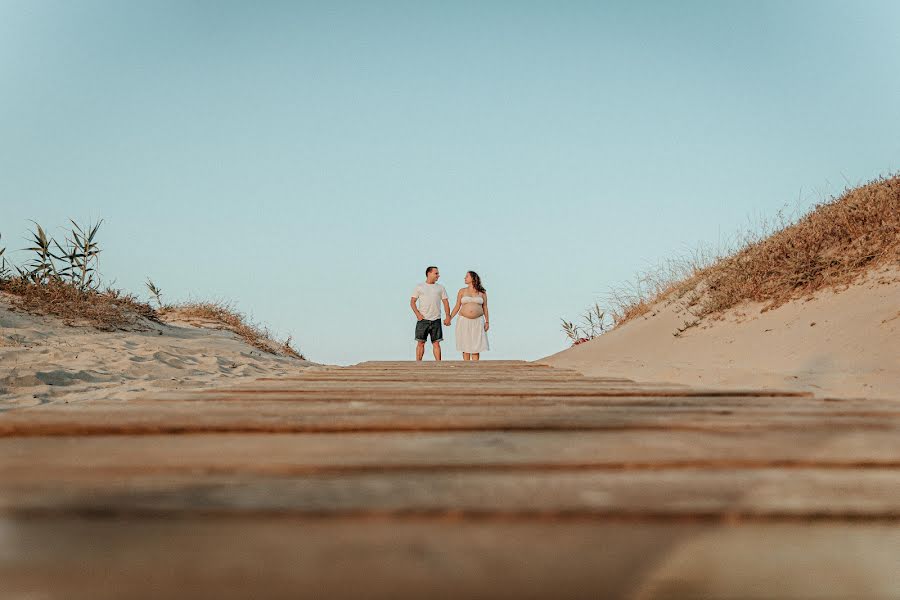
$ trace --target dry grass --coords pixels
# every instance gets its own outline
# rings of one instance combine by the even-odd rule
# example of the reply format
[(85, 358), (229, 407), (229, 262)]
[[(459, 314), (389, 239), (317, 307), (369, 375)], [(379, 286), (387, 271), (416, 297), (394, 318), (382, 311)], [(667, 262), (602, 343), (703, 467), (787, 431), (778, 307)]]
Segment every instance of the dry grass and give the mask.
[(821, 203), (795, 221), (788, 221), (780, 211), (773, 222), (758, 224), (755, 230), (743, 234), (728, 248), (715, 251), (698, 251), (662, 264), (642, 274), (633, 282), (615, 289), (608, 294), (605, 302), (613, 326), (618, 326), (651, 311), (655, 304), (665, 300), (685, 298), (697, 319), (719, 314), (744, 302), (762, 302), (767, 310), (818, 291), (851, 283), (874, 267), (888, 263), (900, 263), (900, 175), (880, 178)]
[(240, 313), (231, 306), (220, 302), (194, 302), (160, 307), (158, 312), (162, 320), (167, 322), (180, 321), (197, 326), (232, 331), (250, 345), (264, 352), (301, 359), (306, 358), (292, 346), (290, 337), (282, 342), (277, 341), (267, 329), (250, 323), (244, 314)]
[(726, 310), (746, 301), (763, 302), (771, 309), (791, 300), (821, 290), (851, 283), (871, 268), (887, 262), (900, 261), (900, 176), (881, 179), (858, 188), (847, 191), (840, 197), (821, 204), (797, 222), (760, 241), (749, 245), (736, 254), (715, 263), (700, 273), (705, 289), (699, 315), (704, 316)]
[(5, 292), (13, 307), (32, 314), (51, 315), (61, 318), (68, 324), (87, 325), (103, 330), (133, 329), (142, 327), (142, 320), (159, 321), (157, 313), (147, 304), (140, 301), (135, 297), (117, 290), (109, 289), (104, 290), (82, 289), (77, 285), (53, 279), (43, 283), (36, 283), (20, 278), (0, 281), (0, 291)]
[(253, 347), (268, 353), (302, 359), (306, 358), (291, 345), (291, 337), (282, 342), (276, 340), (266, 328), (249, 323), (245, 316), (225, 303), (204, 302), (162, 306), (158, 311), (134, 296), (111, 288), (103, 290), (80, 289), (78, 285), (53, 279), (40, 284), (19, 278), (0, 281), (0, 288), (15, 309), (32, 314), (54, 316), (62, 319), (66, 324), (91, 326), (104, 331), (146, 329), (146, 320), (159, 323), (174, 321), (182, 321), (198, 326), (232, 331)]
[(651, 312), (657, 302), (670, 298), (680, 299), (688, 295), (690, 303), (694, 303), (699, 296), (697, 288), (704, 271), (728, 254), (728, 250), (720, 248), (717, 251), (698, 249), (686, 255), (668, 260), (642, 273), (632, 281), (610, 290), (606, 295), (604, 304), (609, 307), (607, 313), (611, 322), (611, 328)]

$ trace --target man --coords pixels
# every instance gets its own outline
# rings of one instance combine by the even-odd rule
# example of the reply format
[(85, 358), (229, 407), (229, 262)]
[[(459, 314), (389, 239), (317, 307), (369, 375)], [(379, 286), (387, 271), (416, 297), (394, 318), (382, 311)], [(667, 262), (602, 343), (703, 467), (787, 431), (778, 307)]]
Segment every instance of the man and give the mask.
[(416, 350), (416, 360), (421, 361), (424, 355), (426, 339), (431, 338), (433, 353), (435, 361), (441, 361), (441, 352), (440, 343), (442, 339), (441, 312), (440, 307), (443, 302), (445, 315), (449, 316), (450, 310), (447, 292), (443, 286), (437, 283), (440, 276), (438, 268), (430, 265), (426, 270), (426, 281), (415, 286), (410, 302), (410, 306), (417, 319), (415, 328)]

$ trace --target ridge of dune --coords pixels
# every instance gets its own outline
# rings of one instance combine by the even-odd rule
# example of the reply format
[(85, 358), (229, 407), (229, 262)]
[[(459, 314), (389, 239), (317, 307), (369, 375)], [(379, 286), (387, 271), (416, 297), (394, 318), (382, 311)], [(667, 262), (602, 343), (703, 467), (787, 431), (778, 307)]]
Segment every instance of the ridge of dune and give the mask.
[(115, 331), (104, 331), (88, 326), (72, 326), (57, 317), (31, 314), (14, 308), (7, 299), (0, 296), (0, 411), (42, 404), (104, 399), (129, 400), (161, 391), (199, 388), (231, 384), (264, 376), (269, 377), (291, 374), (314, 363), (304, 360), (268, 353), (250, 345), (233, 332), (213, 325), (176, 318), (169, 322), (156, 322), (142, 318), (132, 327)]
[(573, 347), (540, 360), (554, 366), (573, 368), (587, 375), (621, 376), (640, 381), (663, 381), (704, 386), (764, 386), (810, 391), (819, 396), (900, 399), (900, 265), (890, 265), (868, 271), (854, 283), (836, 289), (822, 290), (806, 298), (793, 300), (766, 311), (764, 303), (743, 303), (715, 317), (708, 317), (685, 329), (686, 324), (695, 321), (686, 300), (665, 299), (654, 304), (649, 311), (588, 342)]

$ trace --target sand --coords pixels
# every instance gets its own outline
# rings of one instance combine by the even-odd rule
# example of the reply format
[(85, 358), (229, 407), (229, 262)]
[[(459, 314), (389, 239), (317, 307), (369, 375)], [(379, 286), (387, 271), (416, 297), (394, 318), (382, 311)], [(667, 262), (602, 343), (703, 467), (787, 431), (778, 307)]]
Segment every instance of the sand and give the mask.
[(680, 333), (685, 324), (696, 320), (683, 301), (665, 301), (654, 306), (650, 312), (592, 340), (543, 359), (551, 365), (576, 369), (587, 375), (621, 376), (640, 381), (662, 381), (700, 386), (768, 387), (810, 391), (817, 396), (883, 398), (900, 400), (900, 266), (877, 269), (849, 287), (822, 292), (764, 312), (761, 304), (745, 304), (717, 318), (708, 318)]
[(229, 331), (212, 329), (177, 321), (163, 324), (143, 321), (130, 330), (107, 332), (88, 327), (72, 327), (53, 317), (31, 315), (11, 310), (9, 302), (0, 295), (0, 411), (39, 404), (76, 402), (101, 399), (127, 400), (150, 395), (155, 392), (228, 385), (261, 377), (294, 374), (313, 363), (266, 353), (251, 346)]

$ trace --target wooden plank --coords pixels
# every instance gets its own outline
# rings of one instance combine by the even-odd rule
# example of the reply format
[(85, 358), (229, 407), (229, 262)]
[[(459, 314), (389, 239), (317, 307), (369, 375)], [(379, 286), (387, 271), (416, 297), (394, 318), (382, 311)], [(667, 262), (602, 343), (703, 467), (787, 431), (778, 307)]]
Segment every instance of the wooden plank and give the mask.
[(391, 396), (436, 394), (444, 397), (459, 396), (527, 396), (560, 397), (625, 396), (689, 397), (693, 396), (715, 397), (720, 396), (739, 397), (812, 397), (811, 393), (760, 389), (711, 389), (680, 387), (650, 384), (602, 384), (586, 383), (582, 386), (571, 383), (556, 385), (545, 383), (512, 384), (508, 382), (470, 383), (460, 382), (456, 384), (425, 382), (395, 382), (367, 381), (362, 383), (339, 381), (279, 381), (275, 380), (237, 385), (232, 387), (201, 392), (214, 394), (227, 391), (264, 394), (293, 392), (298, 394), (305, 393), (356, 393), (370, 395), (387, 395)]
[(0, 578), (5, 596), (97, 600), (122, 597), (139, 598), (209, 597), (226, 599), (264, 596), (268, 598), (459, 598), (463, 597), (554, 598), (894, 598), (900, 589), (893, 561), (900, 553), (900, 527), (859, 523), (800, 526), (789, 523), (719, 526), (701, 523), (617, 523), (586, 521), (506, 521), (412, 520), (197, 519), (185, 518), (165, 521), (157, 519), (76, 520), (72, 519), (0, 520)]
[(505, 469), (449, 472), (403, 471), (271, 476), (205, 474), (199, 481), (195, 474), (132, 474), (122, 477), (98, 477), (88, 471), (71, 472), (64, 485), (41, 478), (0, 483), (0, 513), (10, 516), (81, 515), (277, 514), (335, 516), (366, 516), (441, 515), (539, 517), (551, 515), (644, 519), (676, 519), (687, 518), (730, 521), (744, 519), (865, 519), (900, 521), (900, 471), (895, 468), (828, 468), (713, 470), (699, 468), (644, 471), (510, 471)]
[(701, 432), (612, 431), (608, 432), (499, 432), (295, 434), (212, 434), (199, 436), (77, 437), (0, 438), (0, 482), (68, 479), (80, 471), (98, 477), (138, 474), (186, 473), (195, 475), (236, 473), (279, 475), (401, 470), (464, 470), (495, 469), (540, 470), (619, 469), (624, 470), (690, 468), (717, 469), (835, 467), (900, 467), (900, 435), (895, 431), (850, 431), (838, 432), (806, 431), (718, 434)]
[(515, 360), (496, 360), (474, 361), (452, 360), (434, 361), (430, 360), (418, 361), (407, 360), (403, 361), (380, 361), (374, 360), (361, 362), (346, 368), (358, 369), (367, 368), (399, 369), (412, 368), (437, 368), (441, 369), (456, 368), (467, 368), (472, 369), (481, 368), (496, 369), (501, 368), (510, 369), (521, 368), (535, 370), (547, 370), (551, 369), (568, 370), (560, 367), (553, 367), (544, 363)]
[[(459, 408), (459, 414), (515, 415), (530, 408), (546, 411), (556, 408), (563, 412), (570, 411), (599, 414), (662, 415), (676, 415), (686, 413), (730, 415), (777, 416), (810, 415), (827, 417), (834, 416), (875, 416), (894, 421), (900, 420), (900, 404), (881, 400), (857, 400), (838, 402), (812, 398), (785, 399), (778, 397), (678, 396), (670, 397), (648, 396), (609, 396), (566, 398), (535, 396), (465, 397), (430, 395), (393, 396), (389, 395), (295, 394), (291, 392), (263, 394), (226, 390), (207, 394), (172, 394), (167, 399), (131, 400), (128, 405), (135, 408), (178, 406), (225, 407), (235, 402), (249, 405), (285, 406), (296, 409), (309, 408), (312, 413), (319, 410), (333, 412), (343, 409), (354, 414), (362, 408), (369, 408), (373, 411), (395, 409), (399, 415), (407, 411), (419, 413), (430, 411), (444, 411)], [(122, 407), (122, 403), (114, 401), (95, 401), (90, 406)], [(50, 411), (51, 406), (29, 409), (33, 411)]]
[[(463, 396), (477, 398), (509, 397), (576, 398), (607, 397), (701, 397), (705, 398), (724, 397), (813, 397), (810, 393), (762, 389), (744, 390), (739, 389), (727, 390), (664, 387), (651, 385), (587, 386), (581, 388), (541, 386), (536, 385), (524, 386), (499, 385), (495, 386), (449, 386), (440, 385), (382, 384), (375, 382), (358, 385), (319, 383), (291, 383), (265, 382), (265, 384), (247, 384), (224, 389), (212, 389), (197, 391), (194, 395), (227, 397), (228, 395), (247, 394), (262, 396), (273, 396), (281, 394), (304, 395), (317, 395), (324, 398), (334, 395), (395, 398), (404, 396), (424, 399), (429, 397), (450, 398)], [(178, 394), (161, 394), (160, 398), (176, 398)], [(900, 405), (894, 405), (899, 411)]]
[(332, 392), (399, 395), (421, 393), (439, 393), (445, 396), (461, 395), (504, 396), (538, 395), (548, 397), (571, 397), (605, 395), (640, 395), (652, 392), (659, 396), (773, 396), (796, 397), (812, 396), (808, 392), (750, 389), (736, 390), (691, 388), (683, 385), (654, 383), (640, 383), (618, 378), (588, 378), (576, 373), (546, 368), (516, 372), (496, 367), (435, 367), (424, 369), (418, 366), (389, 368), (362, 368), (309, 370), (296, 377), (263, 378), (230, 389), (269, 394), (278, 391), (305, 393), (328, 393)]
[(702, 408), (709, 411), (717, 411), (727, 408), (744, 408), (749, 410), (770, 409), (786, 412), (812, 410), (828, 413), (876, 413), (883, 416), (900, 415), (900, 404), (894, 401), (861, 399), (839, 400), (816, 398), (808, 396), (789, 398), (779, 396), (759, 395), (731, 396), (727, 395), (709, 396), (698, 393), (659, 395), (656, 391), (635, 393), (601, 392), (591, 395), (569, 396), (520, 393), (490, 395), (472, 394), (444, 394), (439, 391), (423, 393), (409, 390), (392, 392), (359, 388), (349, 388), (330, 391), (281, 389), (219, 389), (162, 393), (150, 398), (135, 399), (132, 403), (153, 403), (162, 405), (167, 402), (291, 402), (301, 404), (324, 403), (352, 403), (357, 402), (427, 406), (461, 406), (484, 407), (492, 411), (502, 410), (509, 406), (588, 406), (600, 409), (606, 407), (647, 407), (663, 411), (678, 407)]
[(553, 368), (545, 366), (525, 365), (503, 365), (484, 363), (479, 364), (473, 363), (445, 361), (438, 363), (431, 361), (424, 361), (420, 363), (406, 363), (402, 365), (387, 366), (371, 365), (363, 365), (343, 368), (349, 372), (414, 373), (430, 372), (477, 373), (505, 373), (509, 374), (522, 373), (545, 373), (570, 372), (570, 370)]
[(229, 432), (284, 432), (531, 430), (603, 430), (636, 429), (711, 431), (765, 430), (791, 430), (802, 429), (832, 431), (848, 428), (898, 430), (898, 419), (893, 411), (858, 411), (823, 408), (795, 409), (722, 407), (717, 410), (710, 406), (639, 406), (522, 405), (512, 404), (507, 406), (455, 405), (449, 406), (355, 401), (345, 402), (273, 402), (236, 400), (223, 402), (169, 401), (123, 402), (99, 401), (65, 405), (50, 405), (4, 412), (0, 417), (0, 436), (135, 434)]
[(331, 521), (286, 518), (192, 519), (130, 519), (106, 520), (54, 519), (0, 521), (0, 583), (6, 597), (87, 600), (130, 598), (284, 598), (313, 597), (334, 599), (461, 598), (487, 597), (534, 598), (889, 598), (900, 597), (900, 581), (896, 576), (896, 557), (900, 555), (900, 527), (861, 523), (827, 523), (821, 524), (761, 523), (750, 526), (719, 526), (703, 523), (628, 523), (585, 521), (541, 521), (389, 520), (355, 519)]
[[(403, 374), (387, 373), (383, 374), (365, 373), (305, 372), (301, 374), (265, 377), (257, 378), (256, 382), (288, 382), (325, 381), (354, 383), (365, 382), (400, 382), (417, 384), (421, 382), (453, 384), (462, 383), (500, 383), (533, 382), (562, 383), (589, 379), (582, 376), (574, 376), (562, 373), (532, 374), (525, 374), (514, 376), (501, 375), (492, 373), (481, 375), (476, 378), (467, 378), (461, 379), (459, 375), (441, 372), (432, 374), (427, 372), (411, 374)], [(617, 384), (635, 383), (634, 381), (622, 378), (590, 378), (589, 381), (600, 383)]]

